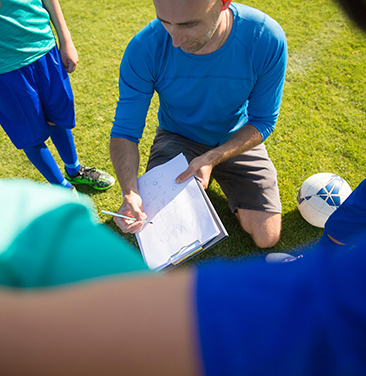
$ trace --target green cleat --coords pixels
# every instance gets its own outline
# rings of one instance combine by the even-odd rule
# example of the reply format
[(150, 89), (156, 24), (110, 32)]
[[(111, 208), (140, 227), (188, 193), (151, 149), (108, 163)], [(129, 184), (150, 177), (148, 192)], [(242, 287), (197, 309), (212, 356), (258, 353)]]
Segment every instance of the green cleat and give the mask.
[(70, 182), (73, 185), (84, 184), (88, 185), (97, 190), (105, 190), (111, 187), (115, 183), (115, 179), (112, 176), (105, 172), (94, 168), (90, 168), (85, 166), (81, 166), (81, 167), (77, 174), (70, 176), (65, 169), (65, 176), (66, 180)]

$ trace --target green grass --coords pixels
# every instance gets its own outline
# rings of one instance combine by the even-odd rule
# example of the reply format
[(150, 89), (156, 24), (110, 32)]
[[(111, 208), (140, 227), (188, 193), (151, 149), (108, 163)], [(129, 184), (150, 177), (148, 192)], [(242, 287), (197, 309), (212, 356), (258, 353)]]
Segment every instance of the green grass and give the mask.
[[(287, 36), (289, 51), (289, 62), (280, 117), (275, 131), (266, 142), (268, 151), (278, 171), (278, 177), (283, 210), (283, 230), (281, 240), (274, 249), (278, 251), (300, 246), (320, 238), (322, 230), (311, 226), (302, 219), (296, 207), (296, 196), (301, 183), (310, 175), (320, 172), (333, 172), (345, 178), (354, 189), (366, 175), (366, 155), (365, 151), (366, 129), (366, 77), (364, 69), (366, 58), (366, 38), (349, 23), (335, 4), (329, 0), (305, 1), (267, 0), (245, 2), (265, 12), (281, 24)], [(142, 0), (132, 3), (124, 0), (91, 2), (84, 0), (59, 0), (79, 55), (79, 65), (71, 77), (76, 106), (77, 126), (74, 131), (79, 158), (85, 164), (114, 172), (109, 156), (109, 135), (118, 96), (118, 74), (120, 61), (128, 40), (156, 15), (151, 0)], [(226, 199), (214, 180), (208, 190), (208, 194), (230, 235), (228, 239), (193, 259), (191, 263), (215, 256), (234, 257), (245, 257), (260, 251), (254, 245), (249, 236), (242, 231), (237, 221), (227, 207)], [(5, 134), (0, 129), (0, 178), (21, 177), (43, 182), (44, 180), (21, 152), (16, 150)], [(98, 209), (118, 210), (121, 202), (120, 189), (117, 185), (105, 192), (97, 192), (87, 187), (79, 190), (90, 195)], [(146, 129), (140, 145), (141, 160), (140, 175), (144, 170), (157, 121), (158, 98), (154, 97), (148, 116)], [(120, 233), (110, 218), (102, 215), (101, 220), (114, 230)], [(136, 246), (134, 235), (120, 235)], [(47, 142), (60, 166), (61, 161), (51, 143)]]

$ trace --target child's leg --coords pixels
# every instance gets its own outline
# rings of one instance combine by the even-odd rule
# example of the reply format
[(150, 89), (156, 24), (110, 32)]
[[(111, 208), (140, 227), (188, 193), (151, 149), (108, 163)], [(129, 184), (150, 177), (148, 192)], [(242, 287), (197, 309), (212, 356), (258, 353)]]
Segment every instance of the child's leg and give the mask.
[(60, 156), (65, 165), (65, 169), (70, 176), (75, 175), (79, 171), (81, 166), (78, 160), (72, 132), (70, 129), (67, 129), (56, 126), (51, 126), (51, 138), (54, 144), (57, 149)]
[[(45, 55), (45, 59), (40, 59), (37, 72), (41, 72), (37, 79), (44, 118), (50, 126), (50, 132), (51, 138), (59, 153), (61, 158), (65, 164), (65, 177), (72, 185), (79, 184), (86, 184), (91, 186), (96, 189), (102, 190), (107, 189), (113, 185), (115, 180), (112, 176), (102, 171), (92, 168), (88, 168), (80, 165), (78, 161), (71, 129), (75, 126), (74, 101), (70, 82), (67, 74), (64, 68), (57, 48), (55, 48)], [(50, 79), (44, 80), (44, 75)], [(53, 85), (48, 85), (50, 81)]]
[(102, 190), (107, 189), (113, 185), (115, 181), (113, 177), (103, 171), (92, 168), (81, 166), (78, 160), (73, 137), (71, 130), (56, 126), (51, 126), (51, 138), (59, 153), (59, 154), (65, 165), (65, 171), (66, 178), (72, 185), (81, 184), (86, 184), (91, 186), (96, 189)]
[(50, 151), (44, 142), (40, 144), (32, 147), (28, 147), (23, 149), (28, 158), (31, 162), (39, 171), (43, 175), (46, 180), (52, 184), (60, 185), (70, 189), (72, 186), (64, 177), (59, 168)]

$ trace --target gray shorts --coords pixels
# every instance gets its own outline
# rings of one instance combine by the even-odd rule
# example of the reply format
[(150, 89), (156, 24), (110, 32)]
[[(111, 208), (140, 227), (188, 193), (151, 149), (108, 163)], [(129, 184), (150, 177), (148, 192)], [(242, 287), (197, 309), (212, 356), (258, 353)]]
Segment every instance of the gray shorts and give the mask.
[[(218, 183), (228, 199), (228, 204), (232, 212), (236, 212), (239, 209), (257, 210), (276, 213), (281, 213), (281, 205), (277, 180), (277, 172), (272, 162), (269, 158), (264, 143), (236, 157), (227, 160), (214, 167), (212, 172), (212, 176)], [(164, 163), (181, 153), (183, 153), (189, 162), (194, 158), (212, 149), (213, 147), (198, 143), (181, 136), (158, 128), (156, 132), (156, 136), (151, 147), (147, 170)]]

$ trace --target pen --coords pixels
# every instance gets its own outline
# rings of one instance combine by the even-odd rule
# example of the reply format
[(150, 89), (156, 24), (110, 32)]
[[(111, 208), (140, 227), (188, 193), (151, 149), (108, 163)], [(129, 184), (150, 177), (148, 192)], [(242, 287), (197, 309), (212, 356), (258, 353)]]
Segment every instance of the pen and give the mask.
[[(117, 213), (107, 211), (103, 210), (101, 210), (101, 213), (118, 217), (135, 221), (139, 221), (135, 218), (131, 217)], [(145, 220), (142, 220), (143, 223), (153, 224), (153, 222)]]

